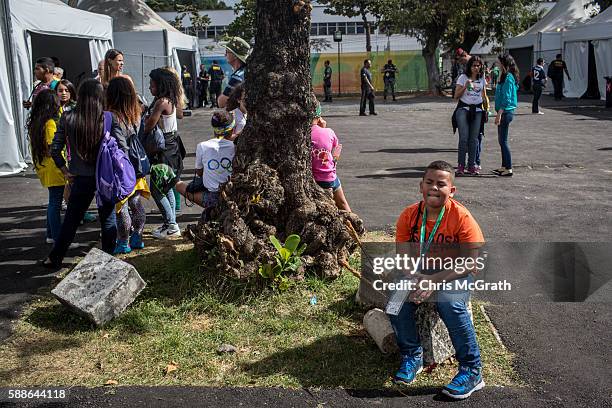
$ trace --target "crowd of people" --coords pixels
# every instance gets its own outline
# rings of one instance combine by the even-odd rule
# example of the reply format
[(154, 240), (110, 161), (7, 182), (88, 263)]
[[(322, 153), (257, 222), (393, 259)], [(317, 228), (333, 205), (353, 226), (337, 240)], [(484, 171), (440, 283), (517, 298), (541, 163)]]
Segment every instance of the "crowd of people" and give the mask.
[[(34, 167), (43, 187), (48, 188), (47, 225), (46, 243), (54, 244), (48, 257), (40, 263), (46, 267), (56, 268), (61, 266), (67, 251), (71, 248), (79, 225), (98, 218), (88, 210), (95, 196), (100, 225), (102, 249), (109, 254), (123, 254), (144, 248), (143, 234), (146, 222), (145, 200), (153, 198), (162, 219), (162, 224), (151, 232), (155, 239), (168, 239), (182, 235), (176, 216), (182, 195), (185, 200), (203, 207), (202, 217), (206, 219), (218, 202), (220, 186), (230, 178), (235, 151), (234, 142), (241, 133), (246, 123), (244, 75), (251, 46), (245, 41), (235, 36), (225, 44), (227, 61), (233, 69), (225, 87), (220, 90), (225, 74), (216, 62), (206, 71), (202, 65), (198, 77), (199, 106), (207, 106), (209, 91), (211, 107), (221, 108), (213, 113), (211, 120), (213, 131), (212, 139), (197, 144), (195, 173), (191, 183), (180, 181), (186, 151), (177, 127), (185, 109), (190, 107), (194, 94), (186, 90), (194, 88), (185, 66), (180, 73), (170, 67), (155, 68), (149, 74), (149, 89), (154, 98), (149, 106), (137, 92), (131, 77), (123, 72), (124, 56), (120, 50), (109, 49), (92, 78), (82, 81), (77, 90), (71, 82), (58, 76), (63, 72), (52, 58), (39, 58), (35, 67), (36, 82), (30, 97), (22, 105), (30, 111), (27, 124)], [(315, 181), (330, 192), (339, 208), (350, 211), (335, 170), (341, 147), (333, 130), (327, 128), (319, 105), (312, 125), (313, 133), (312, 164)], [(108, 150), (111, 160), (126, 159), (130, 171), (110, 169), (111, 181), (104, 180), (105, 165), (104, 156)], [(106, 188), (116, 194), (110, 198), (104, 195)]]

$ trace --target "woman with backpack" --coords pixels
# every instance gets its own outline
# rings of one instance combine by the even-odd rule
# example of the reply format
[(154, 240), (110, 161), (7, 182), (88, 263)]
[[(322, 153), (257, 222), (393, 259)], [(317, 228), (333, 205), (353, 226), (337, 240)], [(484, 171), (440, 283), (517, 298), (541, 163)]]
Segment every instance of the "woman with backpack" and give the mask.
[[(180, 98), (182, 94), (181, 85), (176, 76), (168, 70), (161, 68), (150, 71), (150, 90), (155, 99), (152, 103), (149, 113), (145, 120), (144, 129), (145, 134), (152, 132), (157, 125), (163, 134), (164, 144), (163, 148), (149, 156), (152, 166), (151, 182), (152, 186), (151, 193), (161, 213), (163, 220), (163, 225), (152, 232), (156, 239), (166, 239), (174, 237), (180, 237), (180, 229), (176, 221), (176, 207), (175, 196), (172, 190), (182, 171), (185, 151), (177, 131), (177, 118), (182, 118), (182, 112)], [(163, 172), (169, 182), (161, 181), (155, 165), (165, 165)], [(172, 172), (173, 176), (167, 173)]]
[[(59, 235), (49, 256), (42, 263), (43, 267), (54, 268), (59, 268), (82, 220), (96, 193), (97, 185), (96, 167), (101, 143), (107, 129), (112, 127), (109, 123), (105, 123), (105, 117), (103, 109), (104, 99), (104, 90), (101, 84), (94, 79), (88, 79), (81, 83), (78, 92), (78, 103), (75, 109), (62, 116), (51, 146), (51, 155), (56, 166), (60, 169), (67, 180), (72, 181), (72, 186), (65, 216)], [(109, 202), (98, 205), (98, 212), (102, 229), (102, 249), (111, 255), (114, 251), (117, 231), (114, 203)], [(63, 153), (66, 147), (71, 151), (69, 162), (69, 171)], [(126, 140), (116, 140), (122, 150), (127, 151)]]
[(116, 205), (117, 221), (117, 241), (114, 253), (119, 254), (129, 253), (133, 249), (140, 249), (144, 248), (142, 237), (146, 220), (146, 212), (143, 200), (150, 198), (150, 192), (146, 180), (146, 176), (149, 172), (149, 162), (143, 147), (138, 137), (138, 132), (141, 116), (141, 110), (135, 88), (127, 78), (117, 77), (110, 80), (106, 93), (106, 99), (107, 109), (113, 114), (113, 121), (118, 126), (113, 126), (112, 136), (118, 139), (125, 139), (128, 147), (127, 153), (134, 168), (137, 177), (136, 186), (132, 194), (127, 198)]

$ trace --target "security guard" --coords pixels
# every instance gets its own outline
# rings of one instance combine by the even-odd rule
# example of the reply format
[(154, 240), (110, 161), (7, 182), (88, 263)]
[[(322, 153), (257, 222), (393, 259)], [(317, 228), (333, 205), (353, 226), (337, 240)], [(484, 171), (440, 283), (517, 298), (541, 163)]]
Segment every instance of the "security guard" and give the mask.
[(384, 100), (387, 100), (387, 95), (390, 89), (392, 95), (393, 101), (396, 101), (395, 93), (395, 89), (396, 75), (399, 72), (396, 66), (393, 64), (391, 58), (384, 66), (382, 71), (384, 75)]
[(218, 107), (217, 98), (221, 95), (222, 85), (225, 76), (223, 71), (217, 60), (213, 60), (213, 63), (209, 69), (210, 83), (209, 89), (211, 100), (211, 108)]

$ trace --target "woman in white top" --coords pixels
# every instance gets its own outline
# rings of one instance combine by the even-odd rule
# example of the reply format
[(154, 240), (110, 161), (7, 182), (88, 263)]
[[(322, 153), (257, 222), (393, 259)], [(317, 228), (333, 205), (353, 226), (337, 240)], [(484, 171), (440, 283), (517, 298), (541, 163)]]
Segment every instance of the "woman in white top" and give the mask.
[(478, 145), (478, 139), (482, 124), (487, 114), (483, 108), (483, 104), (486, 98), (486, 81), (484, 77), (483, 61), (478, 56), (472, 56), (468, 61), (466, 67), (466, 73), (461, 75), (457, 79), (454, 98), (459, 100), (455, 114), (459, 132), (458, 155), (458, 165), (456, 173), (459, 176), (464, 174), (466, 169), (466, 153), (468, 157), (467, 164), (467, 172), (472, 175), (479, 175), (479, 169), (476, 164), (476, 160)]
[[(183, 159), (184, 149), (177, 132), (177, 117), (182, 119), (182, 111), (180, 102), (181, 84), (173, 73), (163, 68), (157, 68), (150, 72), (150, 92), (155, 97), (149, 115), (145, 118), (144, 133), (151, 132), (158, 124), (164, 135), (165, 149), (153, 157), (149, 157), (152, 165), (159, 164), (165, 164), (171, 167), (178, 179), (183, 169)], [(180, 237), (180, 230), (176, 220), (176, 206), (175, 197), (172, 189), (165, 193), (158, 190), (152, 180), (151, 194), (157, 204), (163, 219), (163, 225), (152, 233), (155, 238), (164, 239), (175, 237)]]

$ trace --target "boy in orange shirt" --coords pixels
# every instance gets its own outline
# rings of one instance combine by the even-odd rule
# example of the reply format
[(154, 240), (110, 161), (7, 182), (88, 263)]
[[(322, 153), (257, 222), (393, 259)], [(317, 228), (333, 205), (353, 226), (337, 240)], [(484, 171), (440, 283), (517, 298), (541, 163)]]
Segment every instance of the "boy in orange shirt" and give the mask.
[[(421, 254), (426, 253), (432, 243), (441, 244), (461, 244), (472, 243), (471, 247), (477, 247), (484, 243), (484, 237), (476, 221), (465, 207), (453, 199), (456, 189), (454, 185), (454, 168), (449, 163), (442, 161), (433, 161), (426, 169), (420, 187), (424, 200), (406, 208), (399, 217), (396, 228), (396, 243), (409, 242), (419, 242)], [(437, 292), (436, 304), (438, 312), (447, 328), (459, 362), (459, 372), (448, 385), (443, 388), (442, 392), (453, 399), (464, 399), (485, 386), (481, 372), (480, 353), (473, 324), (467, 310), (470, 293), (466, 290), (442, 291)], [(461, 275), (451, 269), (427, 275), (416, 275), (420, 282), (416, 289), (410, 295), (397, 316), (389, 315), (396, 336), (402, 359), (400, 368), (394, 377), (394, 383), (410, 384), (423, 367), (422, 349), (414, 316), (418, 304), (426, 300), (434, 291), (425, 289), (426, 285), (421, 285), (422, 280), (437, 283), (469, 278), (470, 270)], [(425, 228), (421, 227), (425, 221)]]

